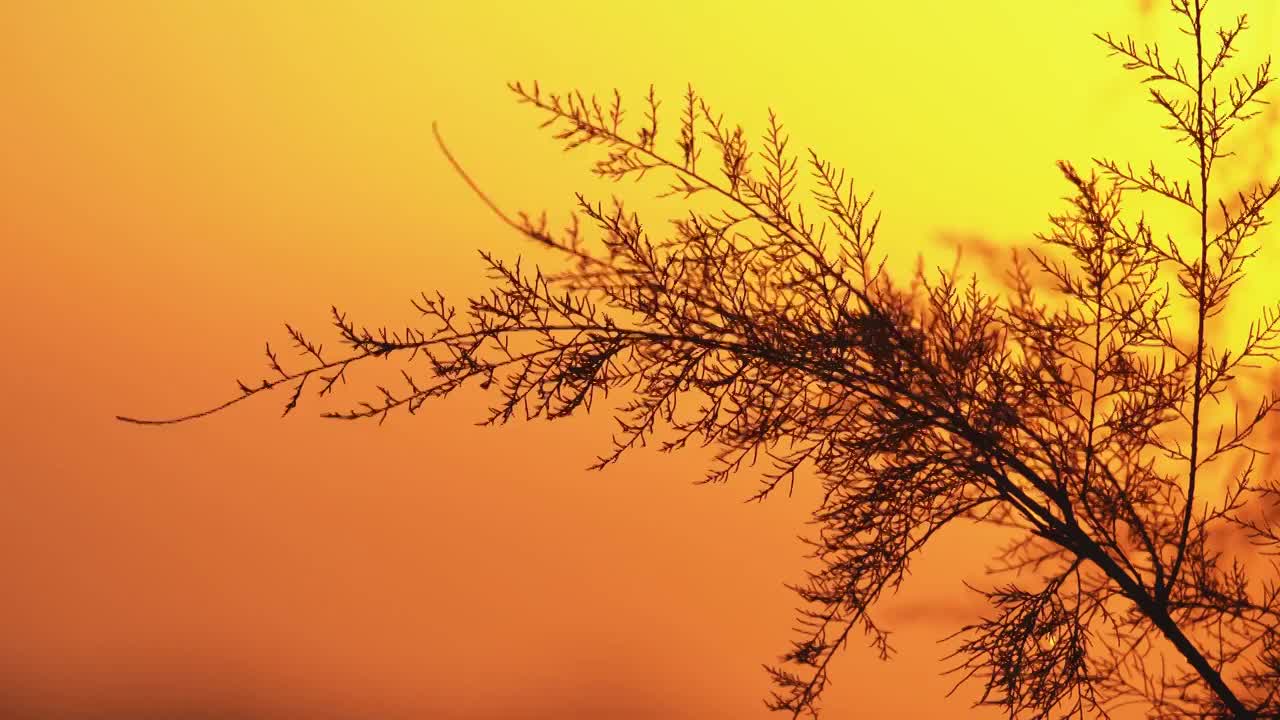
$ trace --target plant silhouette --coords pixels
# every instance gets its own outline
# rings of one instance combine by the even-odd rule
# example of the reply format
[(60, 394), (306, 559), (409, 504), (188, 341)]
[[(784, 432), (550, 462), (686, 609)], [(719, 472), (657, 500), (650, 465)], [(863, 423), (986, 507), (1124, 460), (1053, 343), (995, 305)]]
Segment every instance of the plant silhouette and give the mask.
[[(802, 586), (801, 635), (770, 673), (777, 687), (767, 705), (793, 715), (816, 714), (831, 660), (858, 629), (887, 657), (888, 635), (871, 614), (881, 597), (901, 583), (911, 560), (940, 529), (956, 521), (996, 524), (1017, 534), (994, 561), (1003, 581), (981, 589), (993, 612), (954, 634), (951, 672), (1012, 717), (1103, 716), (1123, 703), (1143, 702), (1153, 717), (1280, 718), (1280, 572), (1261, 555), (1280, 552), (1280, 530), (1267, 519), (1280, 495), (1280, 482), (1255, 472), (1259, 449), (1249, 442), (1280, 400), (1267, 395), (1236, 409), (1234, 423), (1210, 424), (1207, 403), (1240, 397), (1245, 370), (1274, 359), (1280, 335), (1280, 307), (1266, 309), (1242, 339), (1213, 339), (1210, 330), (1254, 254), (1280, 179), (1229, 198), (1214, 197), (1210, 181), (1235, 129), (1255, 115), (1271, 77), (1269, 62), (1238, 76), (1228, 69), (1248, 20), (1242, 15), (1220, 30), (1206, 25), (1206, 0), (1172, 0), (1171, 9), (1188, 37), (1188, 58), (1169, 60), (1160, 47), (1106, 34), (1097, 38), (1142, 80), (1196, 169), (1193, 178), (1103, 158), (1088, 172), (1060, 162), (1071, 197), (1039, 237), (1041, 249), (1014, 254), (1009, 291), (997, 296), (947, 270), (894, 281), (876, 243), (879, 217), (841, 171), (812, 151), (798, 159), (774, 114), (757, 149), (691, 88), (683, 95), (671, 143), (654, 91), (643, 100), (639, 125), (625, 124), (622, 98), (549, 93), (537, 84), (510, 86), (568, 149), (589, 145), (603, 152), (593, 172), (610, 179), (662, 176), (663, 195), (690, 200), (667, 234), (655, 238), (621, 200), (600, 204), (578, 194), (573, 222), (561, 231), (541, 217), (504, 214), (440, 145), (461, 176), (509, 227), (565, 258), (563, 267), (547, 272), (482, 252), (492, 276), (492, 289), (457, 306), (435, 293), (414, 300), (423, 325), (398, 331), (363, 327), (333, 308), (342, 354), (327, 353), (291, 325), (287, 337), (306, 360), (288, 368), (268, 344), (270, 374), (221, 406), (176, 419), (126, 421), (161, 425), (202, 417), (272, 389), (287, 389), (286, 415), (308, 389), (335, 394), (351, 365), (382, 356), (402, 359), (402, 382), (328, 418), (380, 420), (473, 383), (497, 395), (485, 423), (587, 412), (611, 390), (626, 399), (609, 407), (620, 428), (597, 469), (651, 440), (668, 452), (696, 442), (720, 448), (705, 481), (721, 482), (750, 466), (763, 467), (759, 499), (813, 471), (824, 485), (812, 547), (819, 566)], [(1184, 209), (1199, 230), (1184, 237), (1162, 233), (1126, 205), (1135, 197)], [(1246, 550), (1224, 549), (1224, 539), (1247, 536)], [(1220, 472), (1232, 456), (1239, 472)]]

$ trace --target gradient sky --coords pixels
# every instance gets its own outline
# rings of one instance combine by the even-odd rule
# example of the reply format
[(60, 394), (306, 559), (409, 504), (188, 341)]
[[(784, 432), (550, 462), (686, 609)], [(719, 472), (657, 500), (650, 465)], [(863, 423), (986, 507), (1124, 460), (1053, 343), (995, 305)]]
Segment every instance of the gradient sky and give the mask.
[[(1089, 32), (1105, 29), (1176, 40), (1166, 17), (1137, 2), (830, 2), (779, 9), (777, 2), (81, 2), (0, 5), (0, 196), (2, 369), (0, 548), (0, 714), (36, 717), (451, 718), (763, 718), (768, 681), (760, 666), (787, 649), (804, 549), (796, 538), (816, 497), (811, 483), (760, 505), (742, 503), (754, 486), (694, 487), (706, 455), (637, 453), (603, 474), (582, 470), (609, 441), (604, 417), (481, 430), (481, 398), (467, 394), (381, 426), (321, 421), (316, 401), (281, 422), (282, 398), (264, 398), (195, 424), (155, 429), (116, 424), (113, 414), (173, 415), (215, 403), (262, 370), (261, 340), (283, 341), (283, 320), (323, 333), (331, 303), (376, 326), (413, 320), (407, 299), (425, 288), (465, 293), (482, 287), (478, 248), (510, 258), (528, 249), (473, 197), (434, 148), (429, 128), (437, 120), (457, 157), (502, 206), (565, 213), (574, 191), (642, 197), (645, 186), (607, 187), (588, 177), (586, 154), (564, 155), (504, 88), (511, 79), (637, 97), (653, 81), (671, 109), (688, 81), (755, 136), (771, 106), (788, 126), (796, 147), (815, 147), (875, 194), (885, 217), (880, 234), (901, 269), (924, 257), (950, 265), (955, 242), (1025, 246), (1066, 193), (1055, 160), (1170, 158), (1150, 105)], [(939, 537), (881, 615), (895, 631), (898, 659), (882, 664), (858, 641), (840, 660), (826, 705), (830, 717), (995, 717), (966, 710), (973, 686), (947, 701), (940, 640), (982, 609), (959, 581), (982, 581), (982, 558), (995, 538), (959, 527)], [(1275, 125), (1250, 139), (1231, 181), (1277, 171)], [(1276, 2), (1235, 2), (1256, 18), (1248, 48), (1280, 47)], [(1280, 256), (1265, 250), (1243, 306), (1257, 306)], [(968, 252), (972, 270), (990, 269), (990, 257)]]

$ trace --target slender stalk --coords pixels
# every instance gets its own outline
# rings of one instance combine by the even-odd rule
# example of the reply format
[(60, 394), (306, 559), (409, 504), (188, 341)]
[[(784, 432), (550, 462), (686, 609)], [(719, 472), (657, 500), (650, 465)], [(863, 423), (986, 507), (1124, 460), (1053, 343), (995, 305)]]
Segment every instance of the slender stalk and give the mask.
[(1200, 421), (1203, 392), (1205, 341), (1205, 327), (1209, 300), (1206, 291), (1208, 269), (1207, 258), (1209, 245), (1208, 228), (1208, 214), (1209, 210), (1208, 189), (1209, 170), (1204, 131), (1204, 93), (1205, 87), (1202, 13), (1204, 8), (1203, 0), (1194, 0), (1193, 29), (1196, 41), (1197, 82), (1196, 91), (1196, 145), (1198, 149), (1200, 200), (1198, 207), (1200, 223), (1200, 257), (1198, 266), (1197, 317), (1197, 328), (1192, 401), (1191, 438), (1187, 492), (1175, 558), (1159, 597), (1161, 604), (1166, 604), (1176, 584), (1184, 560), (1191, 529), (1198, 477)]

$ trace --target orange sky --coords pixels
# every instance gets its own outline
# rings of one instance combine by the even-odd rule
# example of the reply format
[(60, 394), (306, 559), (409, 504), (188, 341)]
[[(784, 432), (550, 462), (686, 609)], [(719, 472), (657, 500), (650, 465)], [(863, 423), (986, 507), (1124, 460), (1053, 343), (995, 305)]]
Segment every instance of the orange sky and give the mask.
[[(282, 340), (282, 320), (322, 333), (330, 303), (374, 324), (410, 321), (408, 298), (427, 288), (463, 293), (481, 287), (479, 248), (510, 257), (526, 249), (473, 198), (434, 148), (428, 127), (435, 120), (470, 171), (504, 207), (565, 209), (578, 189), (602, 198), (614, 190), (588, 178), (586, 156), (562, 154), (504, 89), (508, 79), (637, 95), (652, 80), (672, 105), (687, 81), (755, 134), (770, 106), (779, 112), (797, 147), (814, 146), (878, 195), (884, 240), (904, 268), (920, 253), (949, 265), (951, 236), (1025, 245), (1066, 191), (1053, 161), (1166, 157), (1143, 96), (1088, 35), (1093, 29), (1169, 35), (1168, 19), (1112, 0), (1047, 5), (1023, 0), (816, 3), (780, 11), (778, 2), (516, 3), (120, 2), (7, 3), (0, 8), (0, 198), (2, 357), (0, 560), (7, 591), (0, 596), (0, 716), (277, 718), (765, 718), (766, 663), (788, 647), (795, 598), (781, 583), (802, 580), (802, 525), (816, 497), (809, 485), (760, 505), (743, 505), (751, 484), (695, 488), (705, 454), (636, 454), (603, 474), (582, 470), (608, 442), (604, 418), (479, 430), (480, 398), (470, 394), (378, 426), (321, 421), (314, 401), (280, 422), (281, 398), (263, 399), (199, 423), (159, 429), (116, 424), (114, 413), (174, 415), (218, 400), (261, 369), (261, 340)], [(857, 643), (840, 662), (826, 704), (830, 717), (995, 717), (966, 710), (973, 687), (946, 701), (938, 641), (976, 610), (960, 579), (979, 580), (988, 538), (960, 528), (941, 536), (882, 615), (895, 630), (899, 659), (885, 665)], [(1276, 2), (1240, 2), (1256, 19), (1250, 47), (1280, 47)]]

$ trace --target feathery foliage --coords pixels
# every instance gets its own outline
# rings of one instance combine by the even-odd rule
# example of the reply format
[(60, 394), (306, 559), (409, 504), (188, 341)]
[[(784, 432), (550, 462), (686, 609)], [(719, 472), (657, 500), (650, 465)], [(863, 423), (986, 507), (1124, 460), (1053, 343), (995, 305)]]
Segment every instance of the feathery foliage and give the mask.
[[(1254, 115), (1272, 78), (1268, 62), (1240, 76), (1227, 73), (1248, 20), (1243, 15), (1216, 33), (1204, 23), (1206, 0), (1173, 0), (1171, 6), (1195, 50), (1171, 61), (1158, 46), (1104, 34), (1098, 39), (1140, 77), (1197, 170), (1189, 178), (1100, 158), (1091, 172), (1060, 163), (1071, 196), (1039, 237), (1042, 249), (1014, 256), (1011, 293), (998, 297), (946, 270), (894, 282), (877, 244), (878, 216), (844, 173), (813, 151), (797, 156), (780, 121), (770, 112), (765, 136), (754, 144), (689, 87), (670, 140), (652, 88), (632, 126), (618, 92), (605, 98), (510, 85), (567, 149), (589, 147), (601, 153), (593, 172), (613, 180), (660, 177), (664, 196), (690, 200), (664, 233), (654, 233), (619, 199), (604, 204), (579, 195), (571, 225), (553, 230), (544, 216), (508, 216), (491, 203), (441, 145), (459, 173), (506, 224), (566, 260), (553, 273), (485, 253), (493, 287), (459, 306), (434, 293), (414, 300), (423, 324), (398, 331), (360, 327), (334, 307), (333, 324), (344, 350), (335, 355), (286, 326), (304, 365), (288, 370), (268, 345), (271, 375), (212, 410), (160, 423), (198, 418), (269, 390), (288, 388), (287, 414), (309, 386), (328, 396), (355, 364), (377, 357), (400, 358), (403, 382), (329, 418), (380, 420), (473, 383), (495, 394), (486, 423), (587, 412), (613, 390), (618, 434), (595, 468), (651, 441), (667, 452), (695, 442), (720, 448), (705, 481), (722, 482), (750, 465), (764, 468), (758, 499), (812, 471), (825, 487), (811, 542), (818, 567), (799, 587), (801, 635), (770, 673), (776, 685), (769, 707), (815, 717), (831, 660), (858, 630), (887, 658), (889, 634), (872, 615), (878, 601), (902, 582), (913, 557), (943, 528), (957, 521), (995, 524), (1017, 533), (992, 568), (1007, 579), (983, 589), (993, 613), (956, 633), (952, 672), (978, 689), (978, 703), (1002, 706), (1011, 717), (1104, 716), (1120, 703), (1143, 701), (1153, 717), (1280, 718), (1280, 569), (1257, 552), (1228, 551), (1221, 539), (1243, 533), (1263, 554), (1280, 552), (1280, 531), (1272, 522), (1280, 485), (1257, 474), (1253, 436), (1280, 400), (1270, 395), (1237, 410), (1230, 426), (1210, 426), (1205, 403), (1239, 396), (1241, 371), (1274, 359), (1280, 337), (1280, 307), (1266, 308), (1242, 340), (1210, 338), (1207, 321), (1220, 314), (1254, 254), (1280, 179), (1229, 199), (1212, 196), (1209, 183), (1234, 131)], [(1198, 221), (1194, 237), (1163, 236), (1127, 204), (1147, 198), (1181, 207)], [(1222, 493), (1207, 492), (1230, 458), (1245, 459)], [(1184, 334), (1174, 320), (1189, 309), (1196, 326)]]

